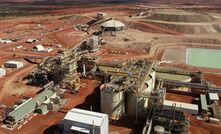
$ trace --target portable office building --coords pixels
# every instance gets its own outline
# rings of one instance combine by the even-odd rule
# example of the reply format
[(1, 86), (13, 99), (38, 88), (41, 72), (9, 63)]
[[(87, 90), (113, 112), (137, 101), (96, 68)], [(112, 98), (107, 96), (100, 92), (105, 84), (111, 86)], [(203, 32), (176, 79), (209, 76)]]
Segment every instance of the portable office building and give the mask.
[(31, 43), (36, 42), (39, 40), (35, 39), (29, 39), (25, 42), (27, 43)]
[(9, 61), (7, 62), (3, 65), (7, 68), (20, 68), (24, 66), (23, 62), (17, 61)]
[(38, 45), (34, 46), (32, 50), (35, 52), (41, 52), (45, 50), (45, 48), (41, 45)]

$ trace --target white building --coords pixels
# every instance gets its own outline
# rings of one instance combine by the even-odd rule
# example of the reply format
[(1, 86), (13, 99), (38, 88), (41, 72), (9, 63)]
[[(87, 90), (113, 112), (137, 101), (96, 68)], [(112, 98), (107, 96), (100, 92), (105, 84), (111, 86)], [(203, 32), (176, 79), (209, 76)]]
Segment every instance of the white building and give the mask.
[(27, 43), (31, 43), (36, 42), (39, 40), (35, 39), (29, 39), (25, 42)]
[(75, 133), (88, 134), (107, 134), (109, 133), (108, 128), (108, 115), (106, 114), (99, 113), (90, 111), (73, 108), (68, 112), (64, 118), (58, 125), (58, 131), (64, 134), (71, 134)]
[(198, 105), (186, 103), (174, 101), (166, 100), (164, 100), (163, 104), (163, 108), (166, 109), (170, 109), (168, 110), (172, 109), (173, 105), (174, 107), (175, 105), (177, 110), (181, 109), (182, 112), (186, 112), (192, 114), (198, 114)]
[(0, 77), (7, 75), (6, 74), (6, 73), (5, 69), (1, 68), (0, 69)]
[(47, 52), (51, 52), (53, 49), (49, 47), (47, 48), (46, 48), (42, 51)]
[(35, 52), (41, 52), (45, 50), (45, 48), (41, 45), (38, 45), (34, 46), (32, 50)]
[(6, 39), (0, 39), (0, 43), (5, 44), (12, 43), (12, 40)]
[(121, 22), (116, 20), (110, 20), (106, 22), (101, 25), (101, 29), (104, 31), (120, 31), (124, 29), (125, 26), (126, 25)]
[(7, 62), (3, 65), (7, 68), (20, 68), (24, 66), (23, 62), (17, 61), (9, 61)]
[(208, 93), (207, 95), (209, 100), (209, 104), (211, 104), (215, 101), (219, 101), (219, 97), (217, 93)]
[(102, 19), (106, 17), (107, 15), (107, 13), (99, 12), (97, 14), (97, 19)]

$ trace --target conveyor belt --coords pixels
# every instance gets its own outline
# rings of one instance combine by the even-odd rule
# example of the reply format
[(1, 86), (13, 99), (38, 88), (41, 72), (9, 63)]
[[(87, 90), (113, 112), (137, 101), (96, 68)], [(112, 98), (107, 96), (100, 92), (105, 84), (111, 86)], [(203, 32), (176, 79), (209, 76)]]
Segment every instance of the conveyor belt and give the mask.
[(161, 82), (162, 80), (164, 84), (167, 84), (177, 86), (184, 86), (198, 89), (207, 90), (211, 92), (217, 92), (217, 93), (221, 92), (221, 87), (214, 87), (207, 85), (209, 84), (203, 83), (199, 83), (185, 82), (180, 82), (172, 80), (161, 79)]

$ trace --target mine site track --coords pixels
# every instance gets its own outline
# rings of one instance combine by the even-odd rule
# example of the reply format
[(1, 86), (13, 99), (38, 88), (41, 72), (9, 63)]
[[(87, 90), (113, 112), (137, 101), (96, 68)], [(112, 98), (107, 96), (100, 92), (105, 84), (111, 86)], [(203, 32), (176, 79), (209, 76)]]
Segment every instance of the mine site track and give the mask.
[[(0, 102), (7, 93), (8, 96), (8, 93), (13, 93), (13, 91), (11, 92), (9, 91), (13, 90), (11, 87), (11, 83), (17, 79), (18, 77), (19, 76), (32, 70), (35, 66), (36, 65), (27, 65), (27, 67), (26, 68), (22, 68), (17, 70), (13, 72), (8, 74), (8, 76), (0, 81), (0, 85), (2, 86), (1, 91), (0, 98)], [(13, 79), (12, 77), (13, 75)]]
[(144, 21), (146, 23), (150, 22), (151, 23), (155, 23), (162, 24), (160, 23), (164, 24), (168, 24), (181, 25), (194, 25), (192, 26), (196, 25), (194, 26), (201, 25), (208, 25), (219, 24), (219, 21), (207, 22), (172, 22), (168, 21), (154, 20), (149, 19)]
[(127, 21), (130, 23), (131, 22), (135, 24), (135, 25), (138, 24), (142, 25), (143, 27), (144, 28), (157, 31), (158, 32), (160, 32), (173, 35), (181, 35), (183, 34), (169, 29), (164, 28), (160, 26), (154, 25), (147, 22), (139, 21), (131, 20), (133, 21)]

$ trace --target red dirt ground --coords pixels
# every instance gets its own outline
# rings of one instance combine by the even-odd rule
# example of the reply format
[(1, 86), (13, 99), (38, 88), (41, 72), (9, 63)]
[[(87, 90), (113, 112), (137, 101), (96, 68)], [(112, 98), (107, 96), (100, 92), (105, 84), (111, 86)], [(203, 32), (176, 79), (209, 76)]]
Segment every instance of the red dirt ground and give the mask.
[[(60, 112), (54, 112), (56, 113), (50, 112), (46, 115), (38, 115), (28, 122), (28, 123), (18, 130), (11, 131), (1, 128), (0, 129), (0, 133), (17, 134), (37, 134), (41, 133), (43, 134), (46, 129), (51, 127), (52, 125), (56, 124), (63, 119), (63, 118), (68, 110), (84, 102), (85, 98), (89, 95), (93, 93), (94, 90), (97, 85), (97, 83), (96, 81), (92, 82), (87, 80), (82, 80), (83, 83), (86, 83), (87, 87), (83, 89), (81, 88), (78, 93), (73, 95), (69, 94), (66, 94), (68, 99), (69, 99), (68, 103), (64, 106)], [(37, 124), (39, 125), (34, 125)], [(63, 112), (64, 111), (66, 112)], [(32, 129), (29, 129), (30, 128)]]
[(111, 6), (105, 7), (91, 7), (87, 8), (89, 7), (83, 8), (85, 7), (78, 8), (74, 7), (76, 8), (69, 8), (57, 10), (47, 11), (41, 11), (35, 13), (37, 14), (45, 14), (43, 15), (48, 14), (77, 14), (88, 13), (100, 11), (113, 11), (117, 9), (125, 9), (125, 11), (131, 8), (129, 7), (131, 6), (125, 5), (113, 5), (110, 7)]
[[(67, 14), (72, 15), (76, 13), (80, 13), (80, 14), (92, 12), (103, 11), (115, 11), (119, 9), (124, 10), (120, 12), (127, 12), (127, 10), (133, 8), (133, 6), (124, 6), (115, 6), (88, 8), (70, 8), (59, 10), (43, 11), (39, 11), (38, 14), (40, 15), (44, 14), (49, 16), (43, 17), (28, 17), (5, 20), (0, 21), (0, 36), (7, 37), (8, 35), (3, 33), (4, 30), (10, 30), (14, 28), (19, 25), (35, 25), (40, 23), (46, 27), (46, 30), (28, 30), (27, 35), (23, 35), (18, 42), (7, 45), (0, 45), (0, 55), (1, 53), (0, 62), (2, 65), (5, 61), (14, 59), (21, 60), (23, 56), (40, 56), (45, 57), (51, 55), (55, 55), (58, 49), (54, 48), (54, 51), (50, 53), (34, 53), (30, 51), (26, 52), (19, 50), (15, 52), (9, 51), (9, 48), (14, 47), (21, 45), (30, 49), (35, 45), (42, 43), (48, 44), (52, 44), (56, 43), (60, 44), (65, 48), (70, 48), (87, 36), (84, 32), (73, 30), (73, 24), (84, 23), (89, 19), (86, 17), (82, 17), (82, 19), (76, 20), (69, 22), (70, 20), (61, 19), (57, 16), (51, 16), (49, 15), (60, 14), (60, 15)], [(68, 103), (64, 107), (63, 109), (58, 112), (54, 113), (51, 112), (46, 115), (38, 115), (31, 120), (24, 126), (20, 130), (9, 131), (5, 129), (0, 128), (0, 134), (6, 134), (4, 133), (15, 134), (28, 134), (51, 133), (55, 128), (55, 124), (62, 120), (68, 110), (85, 102), (85, 99), (93, 93), (95, 89), (95, 87), (99, 85), (97, 81), (85, 80), (81, 80), (87, 84), (86, 88), (81, 88), (78, 93), (73, 95), (67, 93), (66, 95), (69, 99)], [(25, 85), (25, 83), (15, 83), (21, 78), (33, 69), (34, 65), (27, 64), (26, 66), (18, 70), (12, 71), (6, 76), (0, 79), (1, 90), (0, 97), (0, 101), (7, 105), (12, 105), (14, 101), (18, 100), (22, 96), (16, 95), (13, 87), (13, 86), (17, 85), (26, 93), (23, 95), (34, 96), (39, 89), (39, 88), (32, 89), (31, 87)], [(135, 50), (118, 48), (105, 47), (100, 50), (100, 53), (97, 54), (104, 61), (112, 61), (116, 59), (121, 60), (126, 60), (130, 58), (150, 58), (147, 54), (139, 50), (140, 51)], [(196, 117), (189, 117), (191, 121), (190, 133), (220, 133), (220, 129), (216, 126), (211, 124), (205, 124), (204, 122), (200, 122), (194, 119)], [(137, 29), (147, 29), (151, 31), (157, 31), (161, 33), (165, 33), (174, 35), (178, 35), (182, 34), (173, 31), (152, 25), (143, 22), (139, 22)], [(168, 92), (166, 98), (170, 100), (174, 100), (183, 102), (190, 103), (193, 98), (192, 96), (176, 95)], [(123, 125), (110, 125), (110, 131), (114, 132), (116, 131), (120, 132), (124, 134), (131, 133), (131, 128), (124, 125), (128, 125), (128, 123), (122, 123)], [(206, 79), (213, 82), (214, 84), (221, 85), (220, 75), (205, 74), (204, 77)], [(34, 37), (44, 38), (44, 40), (30, 45), (24, 42), (28, 39), (24, 37), (27, 36), (29, 38)], [(111, 49), (117, 51), (128, 52), (128, 55), (116, 54), (109, 54), (106, 50)], [(199, 68), (188, 67), (181, 65), (177, 65), (185, 68), (198, 70)], [(62, 30), (56, 31), (50, 31), (58, 27), (62, 27)], [(16, 37), (18, 33), (13, 33), (9, 36)], [(131, 125), (132, 120), (128, 120), (129, 124)], [(40, 31), (43, 35), (38, 35)], [(13, 54), (16, 54), (16, 57), (13, 57)], [(215, 72), (218, 70), (209, 70)], [(11, 94), (15, 94), (14, 96)]]
[(169, 29), (167, 29), (162, 27), (147, 23), (148, 22), (144, 22), (140, 21), (141, 22), (137, 22), (135, 23), (141, 24), (143, 28), (150, 29), (152, 29), (161, 32), (159, 33), (163, 33), (175, 35), (181, 35), (183, 34)]
[(220, 130), (221, 124), (219, 124), (209, 123), (203, 120), (204, 121), (198, 120), (197, 121), (196, 116), (194, 116), (186, 114), (187, 119), (190, 121), (190, 125), (189, 132), (191, 134), (220, 134), (221, 132), (221, 128)]
[(169, 100), (181, 102), (188, 103), (192, 103), (192, 101), (194, 98), (195, 97), (183, 95), (171, 93), (166, 93), (166, 99)]
[(205, 73), (203, 77), (205, 78), (203, 79), (207, 79), (205, 80), (209, 81), (218, 86), (221, 86), (221, 74), (213, 74)]

